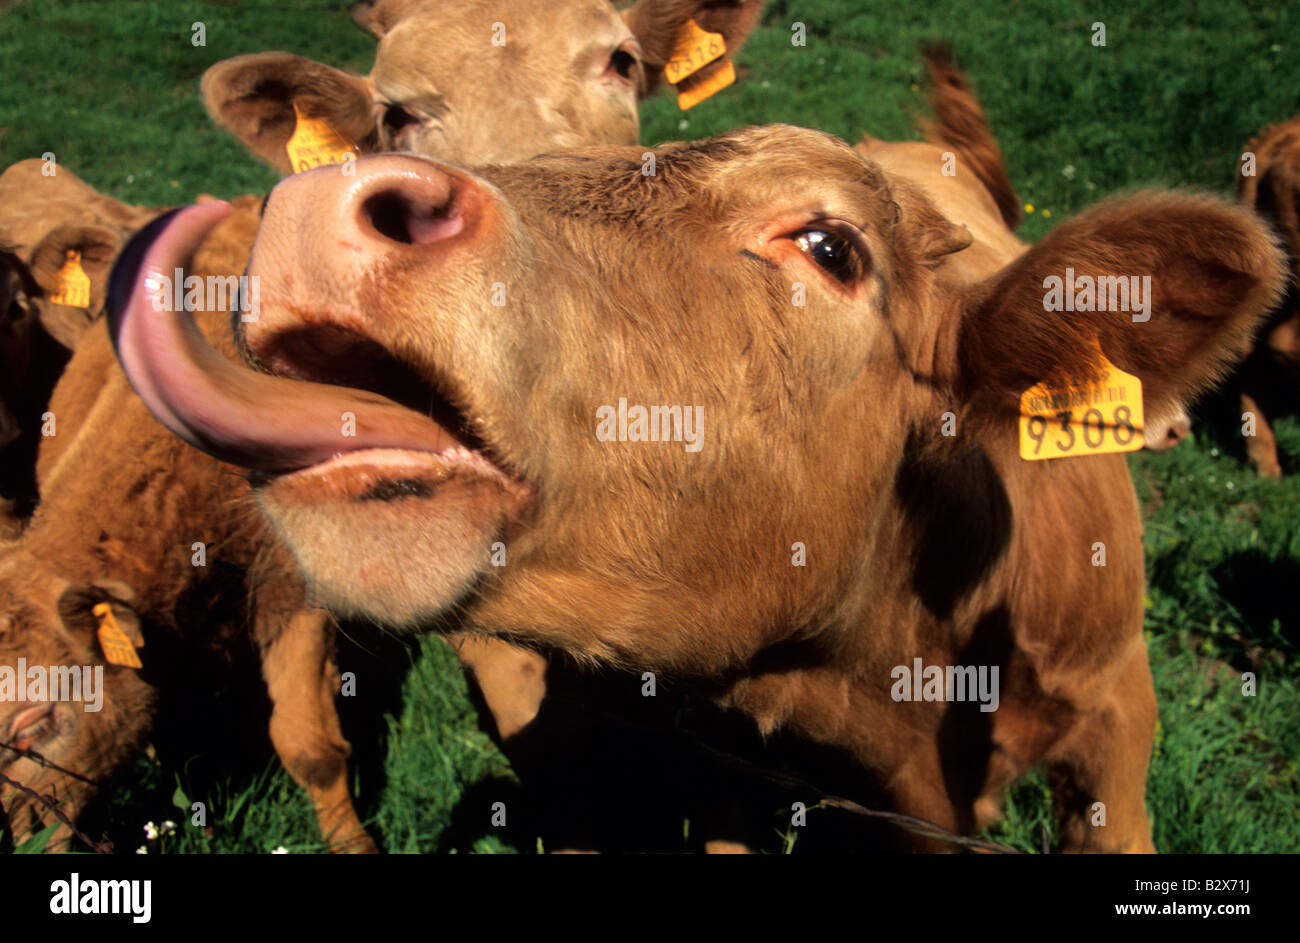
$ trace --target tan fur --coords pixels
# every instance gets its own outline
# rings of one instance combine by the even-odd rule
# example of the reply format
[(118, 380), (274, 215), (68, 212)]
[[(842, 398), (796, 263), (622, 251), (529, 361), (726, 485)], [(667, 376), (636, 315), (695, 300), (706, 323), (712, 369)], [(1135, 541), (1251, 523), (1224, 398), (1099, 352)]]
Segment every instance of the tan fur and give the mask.
[[(471, 0), (433, 5), (381, 3), (368, 27), (382, 37), (373, 76), (365, 79), (282, 52), (245, 56), (216, 65), (204, 77), (204, 97), (211, 111), (258, 155), (287, 171), (284, 145), (293, 129), (291, 102), (352, 138), (363, 150), (407, 146), (464, 161), (513, 160), (583, 142), (636, 140), (635, 93), (644, 80), (639, 66), (629, 82), (600, 74), (615, 47), (636, 51), (634, 38), (606, 0), (570, 0), (538, 20), (535, 7), (521, 3), (508, 8)], [(151, 566), (166, 546), (174, 554), (196, 527), (244, 505), (246, 490), (241, 480), (172, 441), (125, 386), (105, 337), (98, 331), (79, 350), (54, 396), (61, 434), (43, 443), (39, 467), (45, 506), (30, 540), (62, 540), (65, 554), (42, 565), (51, 573), (77, 578), (105, 567), (136, 584), (147, 615), (178, 631), (185, 625), (167, 615), (168, 600), (192, 584), (194, 571)], [(347, 800), (344, 742), (334, 708), (333, 624), (312, 608), (294, 566), (249, 519), (247, 508), (236, 515), (242, 526), (224, 538), (228, 556), (257, 561), (252, 577), (253, 629), (273, 703), (271, 735), (279, 755), (313, 798), (324, 833), (342, 850), (373, 850)], [(534, 717), (544, 691), (545, 663), (539, 655), (492, 638), (456, 639), (462, 662), (478, 679), (501, 736), (509, 739)], [(195, 273), (240, 273), (256, 232), (259, 198), (240, 197), (233, 216), (204, 242), (190, 270)], [(438, 125), (415, 136), (388, 134), (382, 125), (383, 107), (425, 108), (436, 102)], [(93, 564), (85, 504), (93, 501), (117, 556)], [(70, 199), (93, 205), (107, 201), (60, 169)], [(492, 64), (491, 25), (500, 16), (507, 22), (508, 46)], [(40, 167), (36, 161), (16, 165), (5, 177), (30, 188)], [(142, 708), (117, 759), (147, 731), (152, 717)], [(681, 24), (700, 5), (678, 3), (656, 22)], [(758, 4), (748, 3), (754, 12), (740, 29), (727, 28), (732, 53), (754, 25)], [(157, 505), (154, 488), (173, 488), (174, 499)], [(92, 268), (98, 305), (104, 269)], [(209, 316), (205, 328), (221, 331), (225, 318)], [(15, 658), (25, 650), (0, 648), (0, 658)], [(100, 262), (99, 250), (88, 253), (88, 266)], [(482, 82), (483, 71), (494, 72), (497, 81)], [(589, 50), (576, 72), (573, 58)]]
[[(963, 831), (988, 823), (1003, 787), (1040, 762), (1057, 774), (1067, 850), (1152, 850), (1142, 794), (1156, 715), (1142, 636), (1143, 564), (1137, 504), (1122, 455), (1027, 463), (1016, 452), (1017, 396), (1031, 385), (1093, 377), (1092, 344), (1142, 381), (1154, 411), (1209, 385), (1242, 348), (1283, 284), (1282, 259), (1265, 228), (1246, 211), (1205, 196), (1155, 193), (1106, 202), (1059, 226), (1035, 247), (980, 254), (980, 264), (949, 272), (963, 253), (944, 201), (821, 134), (775, 126), (659, 149), (657, 177), (642, 178), (637, 149), (609, 148), (482, 171), (481, 178), (398, 155), (364, 161), (351, 188), (326, 175), (285, 180), (270, 203), (251, 266), (265, 281), (263, 317), (241, 328), (259, 358), (306, 323), (364, 311), (348, 324), (455, 397), (499, 461), (539, 496), (506, 524), (509, 567), (484, 566), (479, 590), (460, 600), (418, 590), (399, 600), (345, 574), (426, 565), (402, 538), (445, 512), (436, 495), (374, 508), (336, 496), (344, 474), (263, 487), (260, 500), (301, 560), (332, 553), (330, 594), (360, 613), (406, 607), (421, 624), (454, 605), (461, 626), (630, 668), (708, 679), (767, 732), (783, 728), (848, 753), (908, 813)], [(358, 232), (357, 191), (401, 190), (421, 173), (450, 181), (463, 206), (478, 206), (463, 235), (422, 246)], [(1070, 265), (1082, 272), (1151, 273), (1156, 293), (1150, 322), (1135, 325), (1127, 315), (1045, 312), (1042, 276)], [(596, 440), (595, 410), (622, 396), (639, 403), (688, 403), (704, 407), (704, 447)], [(991, 714), (967, 704), (893, 701), (891, 670), (920, 656), (926, 664), (1000, 666), (1001, 706)], [(847, 287), (817, 268), (787, 236), (824, 218), (852, 221), (870, 258), (864, 275)], [(511, 285), (510, 318), (486, 303), (494, 280)], [(1088, 826), (1090, 802), (1107, 803), (1107, 828)], [(943, 412), (956, 413), (958, 436), (938, 434)], [(792, 282), (807, 285), (807, 307), (790, 306)], [(1090, 564), (1095, 540), (1109, 547), (1106, 568)], [(339, 239), (354, 247), (343, 266), (330, 249)], [(793, 543), (806, 544), (807, 566), (791, 566)], [(328, 551), (309, 535), (330, 532)]]
[(728, 54), (705, 68), (702, 78), (729, 61), (757, 24), (762, 0), (641, 0), (621, 17), (608, 0), (560, 0), (541, 8), (532, 0), (435, 0), (403, 2), (360, 4), (353, 17), (380, 40), (371, 74), (358, 76), (287, 53), (272, 52), (236, 57), (209, 68), (202, 83), (204, 101), (213, 118), (281, 172), (291, 171), (285, 148), (295, 126), (293, 105), (309, 116), (325, 120), (356, 145), (359, 153), (407, 149), (468, 166), (511, 161), (541, 153), (597, 143), (635, 143), (638, 135), (637, 100), (654, 90), (685, 22), (693, 16), (703, 28), (724, 34)]

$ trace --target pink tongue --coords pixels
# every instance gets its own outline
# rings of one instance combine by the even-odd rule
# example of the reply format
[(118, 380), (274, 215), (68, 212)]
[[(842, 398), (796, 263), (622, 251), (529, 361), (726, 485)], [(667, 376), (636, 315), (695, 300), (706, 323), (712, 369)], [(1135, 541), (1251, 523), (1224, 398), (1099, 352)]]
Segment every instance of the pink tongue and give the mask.
[(344, 452), (378, 448), (441, 452), (456, 445), (452, 436), (430, 419), (370, 392), (256, 373), (225, 358), (208, 344), (187, 311), (156, 311), (152, 301), (160, 276), (174, 277), (209, 233), (231, 210), (223, 201), (190, 206), (153, 222), (131, 240), (116, 264), (109, 282), (109, 325), (121, 365), (134, 388), (157, 419), (185, 441), (223, 461), (271, 473), (283, 473), (317, 464)]

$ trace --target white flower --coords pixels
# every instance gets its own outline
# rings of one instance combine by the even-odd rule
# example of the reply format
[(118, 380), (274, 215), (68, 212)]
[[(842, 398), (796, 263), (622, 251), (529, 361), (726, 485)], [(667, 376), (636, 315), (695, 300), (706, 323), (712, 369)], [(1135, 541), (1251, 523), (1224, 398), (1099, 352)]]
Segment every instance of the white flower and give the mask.
[(159, 835), (158, 829), (156, 827), (153, 822), (148, 822), (142, 827), (148, 840), (152, 841), (157, 839)]
[(136, 849), (136, 854), (147, 854), (148, 852), (146, 846), (143, 845)]
[(1076, 171), (1075, 167), (1072, 165), (1066, 165), (1062, 170), (1062, 175), (1068, 179), (1073, 179)]
[(685, 130), (689, 127), (689, 122), (686, 118), (679, 121), (678, 126), (679, 130)]
[(170, 820), (167, 820), (160, 824), (162, 833), (167, 834), (175, 833), (176, 829), (176, 825), (174, 821)]
[(289, 854), (288, 850), (284, 846), (280, 846), (270, 852), (270, 854)]

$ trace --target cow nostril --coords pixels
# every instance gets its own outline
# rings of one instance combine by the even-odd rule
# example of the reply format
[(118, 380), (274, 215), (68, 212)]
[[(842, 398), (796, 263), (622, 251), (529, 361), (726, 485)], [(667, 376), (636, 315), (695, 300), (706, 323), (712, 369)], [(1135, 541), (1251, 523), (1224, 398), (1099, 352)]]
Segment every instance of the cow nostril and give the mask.
[(363, 208), (364, 215), (377, 232), (391, 240), (404, 243), (412, 243), (406, 223), (407, 216), (402, 199), (395, 194), (384, 193), (367, 200)]
[(391, 241), (406, 244), (430, 243), (455, 235), (462, 227), (462, 220), (453, 200), (449, 199), (439, 206), (427, 201), (414, 199), (410, 195), (396, 191), (386, 191), (370, 196), (362, 206), (363, 217), (378, 234)]

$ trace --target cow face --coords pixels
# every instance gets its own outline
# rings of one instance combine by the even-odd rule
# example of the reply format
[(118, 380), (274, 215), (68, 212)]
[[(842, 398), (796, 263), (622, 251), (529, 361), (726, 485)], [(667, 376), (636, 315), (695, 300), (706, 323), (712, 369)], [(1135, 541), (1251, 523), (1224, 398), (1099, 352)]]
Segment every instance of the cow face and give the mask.
[[(405, 155), (363, 160), (354, 180), (326, 170), (289, 178), (272, 193), (249, 268), (263, 278), (262, 313), (241, 338), (259, 373), (242, 370), (208, 349), (183, 313), (159, 318), (148, 305), (148, 273), (172, 270), (221, 214), (220, 207), (193, 207), (143, 233), (114, 277), (115, 337), (126, 372), (157, 417), (202, 449), (256, 470), (261, 501), (328, 607), (412, 626), (455, 607), (469, 625), (564, 646), (583, 655), (715, 672), (735, 666), (773, 642), (858, 620), (872, 590), (872, 558), (902, 538), (889, 531), (895, 480), (913, 430), (951, 408), (1004, 475), (1026, 474), (1014, 450), (1019, 394), (1039, 382), (1087, 382), (1096, 376), (1095, 347), (1142, 380), (1152, 411), (1166, 409), (1209, 380), (1241, 347), (1280, 283), (1280, 262), (1264, 228), (1245, 211), (1208, 198), (1150, 195), (1104, 205), (1066, 224), (974, 285), (960, 286), (936, 271), (971, 240), (918, 191), (821, 133), (776, 126), (658, 150), (655, 175), (644, 175), (638, 148), (602, 148), (473, 174)], [(1055, 271), (1105, 272), (1120, 259), (1125, 271), (1156, 273), (1152, 318), (1139, 325), (1126, 312), (1078, 316), (1044, 310), (1044, 275)], [(1122, 458), (1101, 456), (1077, 467), (1123, 472)], [(817, 561), (792, 567), (795, 543)]]
[[(93, 786), (42, 764), (28, 750), (86, 779), (100, 780), (132, 753), (145, 735), (152, 692), (135, 670), (108, 664), (96, 638), (99, 619), (93, 611), (101, 602), (110, 605), (119, 628), (139, 640), (138, 620), (129, 602), (133, 594), (124, 584), (110, 582), (77, 586), (43, 575), (36, 560), (8, 551), (0, 563), (0, 743), (0, 773), (44, 795), (54, 795), (62, 812), (73, 819)], [(12, 786), (0, 784), (0, 805), (18, 844), (31, 830), (56, 822), (46, 808)]]
[(358, 7), (354, 18), (380, 39), (371, 75), (361, 77), (282, 52), (237, 57), (210, 68), (203, 79), (203, 97), (212, 116), (283, 173), (291, 169), (285, 147), (296, 126), (295, 110), (328, 123), (362, 152), (409, 150), (465, 165), (512, 162), (544, 152), (600, 143), (635, 143), (638, 135), (637, 99), (655, 89), (688, 19), (724, 37), (728, 54), (706, 66), (701, 75), (721, 69), (752, 30), (761, 11), (761, 1), (642, 0), (621, 16), (607, 0), (558, 0), (543, 7), (530, 0), (441, 0), (426, 2), (383, 1)]

